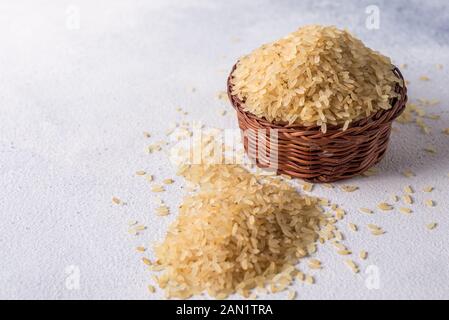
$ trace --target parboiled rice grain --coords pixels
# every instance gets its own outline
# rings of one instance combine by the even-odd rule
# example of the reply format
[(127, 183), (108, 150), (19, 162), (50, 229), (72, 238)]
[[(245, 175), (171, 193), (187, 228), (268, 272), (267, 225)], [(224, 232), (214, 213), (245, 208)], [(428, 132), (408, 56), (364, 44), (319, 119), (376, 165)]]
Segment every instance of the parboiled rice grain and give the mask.
[(248, 55), (240, 58), (231, 80), (233, 86), (232, 93), (244, 101), (245, 110), (273, 122), (283, 122), (299, 124), (306, 126), (320, 126), (324, 133), (328, 125), (338, 126), (344, 130), (353, 122), (369, 116), (377, 111), (391, 109), (389, 99), (397, 96), (395, 89), (396, 84), (403, 85), (397, 76), (392, 72), (393, 68), (390, 59), (368, 48), (348, 32), (332, 27), (309, 25), (300, 29), (275, 42), (261, 46)]
[[(253, 175), (238, 165), (186, 165), (181, 168), (179, 173), (192, 183), (198, 185), (197, 192), (186, 197), (179, 210), (179, 215), (170, 228), (164, 242), (156, 247), (155, 252), (157, 259), (154, 264), (162, 271), (157, 283), (167, 291), (169, 297), (185, 298), (206, 291), (212, 296), (221, 297), (237, 292), (245, 296), (255, 287), (269, 285), (274, 293), (288, 288), (297, 273), (294, 267), (300, 258), (317, 251), (315, 242), (319, 239), (319, 232), (330, 223), (318, 206), (319, 199), (300, 196), (294, 187), (278, 178)], [(311, 265), (317, 268), (322, 264), (312, 258)], [(305, 283), (315, 282), (311, 276), (305, 276)]]

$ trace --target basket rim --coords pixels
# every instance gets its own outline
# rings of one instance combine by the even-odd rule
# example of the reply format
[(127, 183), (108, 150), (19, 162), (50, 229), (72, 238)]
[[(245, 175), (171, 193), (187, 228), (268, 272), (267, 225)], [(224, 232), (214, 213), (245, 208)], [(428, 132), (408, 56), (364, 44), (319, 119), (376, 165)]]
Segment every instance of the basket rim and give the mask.
[[(305, 126), (298, 124), (290, 124), (278, 122), (273, 123), (264, 118), (261, 118), (243, 109), (244, 102), (240, 100), (237, 96), (232, 95), (232, 85), (231, 83), (232, 75), (237, 66), (237, 62), (233, 67), (227, 79), (227, 91), (228, 97), (232, 105), (237, 112), (254, 121), (257, 121), (261, 128), (277, 129), (288, 132), (305, 132), (312, 135), (330, 136), (341, 135), (355, 131), (360, 131), (363, 127), (368, 127), (374, 123), (372, 122), (377, 122), (377, 126), (390, 123), (399, 116), (404, 111), (407, 100), (407, 87), (403, 75), (397, 66), (393, 65), (392, 71), (402, 80), (403, 85), (401, 86), (397, 82), (395, 91), (400, 94), (400, 98), (395, 98), (391, 99), (390, 103), (392, 107), (386, 110), (380, 110), (366, 118), (360, 119), (350, 124), (344, 132), (340, 126), (328, 126), (326, 133), (322, 133), (320, 126)], [(384, 120), (379, 122), (380, 118)]]

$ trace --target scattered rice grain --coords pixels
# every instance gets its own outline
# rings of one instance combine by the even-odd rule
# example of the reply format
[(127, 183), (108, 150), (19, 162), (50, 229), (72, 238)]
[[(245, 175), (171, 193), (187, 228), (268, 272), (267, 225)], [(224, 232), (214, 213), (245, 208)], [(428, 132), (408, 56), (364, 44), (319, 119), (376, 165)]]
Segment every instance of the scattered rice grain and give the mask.
[(351, 255), (352, 253), (351, 251), (347, 250), (340, 250), (336, 252), (340, 255)]
[(165, 190), (163, 186), (159, 185), (155, 185), (151, 187), (151, 191), (154, 192), (164, 192)]
[(389, 205), (391, 204), (385, 203), (379, 203), (377, 207), (381, 210), (384, 211), (389, 211), (393, 210), (393, 206)]
[(355, 186), (347, 185), (343, 185), (342, 187), (341, 185), (341, 190), (347, 192), (353, 192), (359, 189), (359, 187)]
[(315, 281), (314, 277), (310, 275), (306, 275), (305, 279), (305, 283), (306, 283), (310, 285), (314, 284), (315, 282)]
[(166, 216), (170, 214), (170, 210), (169, 209), (166, 205), (163, 205), (159, 207), (156, 210), (156, 214), (159, 216)]
[(154, 286), (152, 285), (148, 285), (148, 289), (150, 293), (155, 293), (156, 290)]
[(164, 184), (169, 185), (174, 183), (174, 180), (169, 178), (168, 179), (164, 179), (163, 182)]
[(148, 258), (143, 257), (142, 260), (145, 265), (150, 266), (152, 265), (151, 259), (150, 261)]
[(437, 223), (433, 222), (431, 223), (426, 226), (429, 230), (432, 230), (436, 228), (437, 227)]
[(426, 200), (425, 201), (425, 205), (429, 207), (435, 207), (435, 201), (430, 199)]
[(360, 208), (359, 211), (363, 213), (369, 214), (373, 214), (374, 213), (373, 210), (372, 210), (368, 208)]
[(292, 290), (288, 293), (287, 300), (294, 300), (296, 297), (296, 293), (297, 295), (296, 291)]
[(403, 201), (407, 204), (413, 204), (413, 198), (409, 195), (404, 195), (403, 197)]
[(359, 269), (356, 263), (352, 260), (345, 260), (345, 264), (350, 268), (353, 273), (359, 273)]
[(311, 183), (304, 182), (303, 184), (303, 188), (302, 189), (307, 192), (312, 192), (314, 185)]
[(434, 146), (430, 145), (429, 145), (425, 147), (424, 150), (429, 153), (432, 154), (436, 154), (437, 152), (436, 148)]
[(359, 255), (360, 259), (365, 260), (367, 259), (368, 253), (366, 251), (362, 250), (363, 251), (360, 251)]
[(309, 268), (314, 269), (320, 269), (322, 268), (321, 261), (320, 261), (317, 259), (310, 259), (308, 262), (308, 264)]
[(403, 175), (410, 178), (410, 177), (414, 177), (415, 175), (415, 173), (409, 169), (403, 171)]
[(377, 236), (385, 234), (385, 231), (381, 230), (382, 229), (379, 229), (375, 230), (371, 230), (371, 234)]

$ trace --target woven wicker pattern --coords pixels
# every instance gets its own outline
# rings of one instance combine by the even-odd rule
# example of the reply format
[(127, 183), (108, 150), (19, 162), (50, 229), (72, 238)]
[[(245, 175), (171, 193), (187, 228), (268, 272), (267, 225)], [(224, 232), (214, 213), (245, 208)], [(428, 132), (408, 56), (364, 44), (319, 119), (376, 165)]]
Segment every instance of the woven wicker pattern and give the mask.
[[(257, 147), (263, 142), (268, 150), (277, 154), (277, 174), (283, 174), (313, 182), (331, 182), (349, 178), (360, 174), (376, 164), (382, 159), (387, 149), (391, 129), (392, 121), (402, 113), (407, 101), (407, 87), (398, 85), (396, 89), (400, 94), (400, 98), (391, 99), (392, 108), (388, 110), (382, 110), (365, 119), (355, 122), (345, 131), (338, 128), (329, 127), (324, 135), (318, 127), (304, 127), (297, 125), (274, 124), (243, 111), (243, 102), (231, 94), (231, 85), (230, 81), (235, 65), (228, 79), (228, 96), (233, 106), (236, 110), (240, 129), (245, 132), (243, 139), (246, 152), (259, 167), (265, 167), (268, 160), (264, 155), (260, 155), (256, 152), (254, 157), (253, 152), (248, 153), (248, 145)], [(270, 129), (275, 129), (278, 135), (277, 144), (270, 143)], [(402, 75), (398, 68), (394, 67), (394, 72), (403, 80)], [(261, 132), (265, 134), (256, 133)]]

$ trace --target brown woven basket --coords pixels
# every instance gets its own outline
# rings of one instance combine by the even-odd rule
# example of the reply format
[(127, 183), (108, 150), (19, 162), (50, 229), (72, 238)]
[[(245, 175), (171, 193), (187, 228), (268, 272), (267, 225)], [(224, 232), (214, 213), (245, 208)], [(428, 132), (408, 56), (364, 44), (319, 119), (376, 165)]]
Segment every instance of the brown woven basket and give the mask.
[[(382, 159), (387, 149), (391, 129), (392, 121), (403, 112), (407, 101), (407, 87), (397, 85), (396, 90), (400, 94), (400, 98), (395, 98), (391, 100), (392, 108), (388, 110), (382, 110), (365, 119), (355, 122), (345, 131), (335, 127), (329, 127), (324, 135), (318, 127), (305, 127), (297, 125), (274, 124), (243, 110), (243, 102), (231, 94), (232, 90), (231, 79), (232, 74), (236, 67), (234, 66), (228, 79), (228, 96), (237, 113), (239, 126), (243, 133), (242, 136), (245, 149), (249, 157), (260, 167), (265, 167), (268, 160), (265, 155), (252, 152), (248, 153), (248, 145), (256, 146), (256, 150), (260, 144), (264, 143), (268, 152), (276, 153), (277, 162), (276, 169), (278, 174), (282, 174), (312, 182), (331, 182), (349, 178), (360, 174), (376, 164)], [(277, 143), (272, 143), (271, 134), (273, 128), (277, 133)], [(403, 76), (398, 68), (393, 67), (395, 74), (403, 80)], [(247, 134), (248, 130), (252, 134)]]

